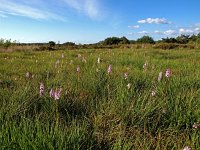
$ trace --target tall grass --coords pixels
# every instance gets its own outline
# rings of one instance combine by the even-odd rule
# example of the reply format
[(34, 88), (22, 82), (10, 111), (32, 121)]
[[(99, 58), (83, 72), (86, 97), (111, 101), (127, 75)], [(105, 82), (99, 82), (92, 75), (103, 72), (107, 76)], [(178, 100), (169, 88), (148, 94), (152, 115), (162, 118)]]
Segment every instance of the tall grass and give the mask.
[[(194, 124), (200, 124), (200, 52), (199, 50), (175, 50), (171, 51), (144, 49), (145, 50), (125, 49), (115, 49), (111, 50), (76, 50), (72, 51), (30, 52), (26, 51), (22, 52), (5, 53), (0, 53), (0, 149), (96, 149), (158, 149), (162, 150), (169, 149), (182, 149), (187, 146), (196, 150), (200, 149), (200, 137), (199, 128), (195, 129)], [(60, 99), (56, 101), (48, 95), (51, 88), (63, 88), (62, 94)], [(39, 85), (41, 81), (45, 86), (45, 96), (39, 96)], [(171, 69), (172, 73), (169, 78), (164, 76), (167, 68)], [(163, 71), (163, 79), (158, 83), (158, 73)], [(110, 64), (112, 64), (112, 72), (109, 76), (107, 70)], [(149, 62), (147, 70), (142, 69), (145, 61)], [(124, 79), (124, 72), (128, 72), (128, 78)], [(97, 62), (98, 56), (102, 61), (98, 64)], [(77, 72), (77, 66), (80, 66), (80, 72)], [(26, 72), (30, 72), (30, 76), (26, 77)], [(153, 90), (156, 95), (151, 95)], [(130, 88), (126, 87), (130, 83)]]

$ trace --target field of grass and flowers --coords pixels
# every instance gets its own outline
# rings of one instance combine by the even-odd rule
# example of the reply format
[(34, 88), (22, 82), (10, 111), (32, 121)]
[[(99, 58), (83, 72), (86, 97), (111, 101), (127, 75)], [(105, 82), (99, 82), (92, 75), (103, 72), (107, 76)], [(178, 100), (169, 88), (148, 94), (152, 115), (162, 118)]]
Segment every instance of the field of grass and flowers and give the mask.
[(118, 149), (170, 150), (189, 149), (196, 150), (200, 150), (200, 53), (200, 49), (186, 50), (124, 49), (117, 49), (107, 50), (102, 50), (45, 51), (39, 52), (29, 51), (17, 52), (0, 52), (0, 149), (16, 149), (37, 150), (47, 149), (51, 150), (56, 149), (72, 149), (77, 150), (92, 149), (96, 150), (101, 149)]

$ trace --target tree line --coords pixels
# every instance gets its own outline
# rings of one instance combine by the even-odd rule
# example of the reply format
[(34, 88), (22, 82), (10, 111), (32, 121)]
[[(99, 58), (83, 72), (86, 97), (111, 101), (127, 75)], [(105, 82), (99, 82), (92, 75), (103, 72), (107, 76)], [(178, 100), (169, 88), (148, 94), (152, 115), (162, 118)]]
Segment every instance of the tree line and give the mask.
[(57, 43), (53, 41), (50, 41), (46, 43), (20, 43), (16, 41), (11, 41), (11, 39), (8, 40), (0, 38), (0, 47), (1, 49), (16, 48), (23, 48), (23, 46), (29, 47), (35, 50), (49, 50), (70, 49), (83, 49), (92, 48), (96, 49), (101, 48), (117, 48), (124, 45), (129, 47), (132, 46), (138, 48), (142, 48), (145, 46), (142, 44), (152, 45), (148, 47), (150, 47), (164, 49), (185, 48), (189, 48), (191, 49), (196, 47), (197, 49), (200, 45), (200, 33), (196, 35), (180, 35), (176, 37), (171, 37), (163, 38), (159, 40), (155, 41), (151, 36), (146, 35), (141, 37), (136, 40), (130, 40), (123, 36), (124, 37), (109, 37), (97, 43), (91, 44), (77, 44), (73, 42), (67, 42), (60, 44), (60, 42)]
[(101, 41), (97, 44), (109, 45), (122, 44), (147, 44), (164, 43), (171, 43), (182, 44), (186, 44), (190, 43), (193, 44), (197, 43), (195, 44), (200, 44), (200, 33), (196, 35), (182, 35), (175, 37), (171, 37), (163, 38), (160, 40), (156, 41), (151, 37), (147, 35), (143, 36), (144, 37), (139, 38), (136, 40), (129, 40), (125, 37), (117, 38), (119, 37), (111, 37), (107, 38), (103, 41)]
[[(169, 43), (186, 44), (190, 43), (193, 44), (200, 44), (200, 33), (196, 35), (182, 35), (175, 37), (171, 37), (163, 38), (160, 40), (156, 41), (150, 36), (146, 35), (142, 37), (137, 39), (138, 40), (130, 40), (128, 39), (124, 36), (120, 38), (118, 37), (109, 37), (105, 39), (104, 40), (94, 44), (99, 45), (111, 45), (128, 44), (147, 44), (164, 43)], [(0, 40), (0, 46), (8, 47), (13, 44), (18, 45), (29, 45), (33, 44), (38, 45), (48, 44), (51, 47), (53, 47), (57, 45), (68, 46), (73, 46), (78, 45), (73, 42), (67, 42), (60, 44), (59, 42), (57, 43), (53, 41), (49, 41), (48, 43), (19, 43), (15, 41), (11, 41), (11, 39), (7, 40), (2, 38)], [(90, 43), (89, 45), (91, 45)]]

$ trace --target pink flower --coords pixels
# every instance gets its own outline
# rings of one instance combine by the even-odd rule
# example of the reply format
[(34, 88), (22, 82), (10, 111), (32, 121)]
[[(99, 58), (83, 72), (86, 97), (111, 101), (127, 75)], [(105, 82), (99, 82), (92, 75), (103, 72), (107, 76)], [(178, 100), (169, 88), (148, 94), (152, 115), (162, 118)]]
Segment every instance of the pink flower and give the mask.
[(154, 97), (156, 94), (156, 92), (154, 91), (152, 91), (151, 95)]
[(128, 73), (126, 71), (124, 74), (124, 79), (127, 80), (128, 78)]
[(147, 60), (143, 66), (144, 70), (147, 70), (148, 66), (148, 63)]
[(59, 100), (61, 96), (62, 88), (57, 88), (55, 89), (51, 89), (49, 93), (50, 97), (54, 99), (55, 100)]
[(62, 53), (61, 58), (64, 58), (64, 53)]
[(131, 83), (128, 83), (127, 86), (128, 89), (132, 88), (131, 87)]
[(171, 76), (171, 72), (169, 68), (166, 70), (165, 76), (168, 78)]
[(191, 148), (187, 146), (182, 150), (191, 150)]
[(55, 64), (55, 68), (57, 68), (60, 63), (60, 61), (58, 59)]
[(162, 72), (160, 72), (158, 76), (158, 81), (159, 83), (162, 79)]
[(108, 74), (111, 74), (112, 72), (112, 65), (109, 65), (108, 70)]
[(80, 66), (78, 66), (76, 70), (79, 74), (80, 71)]
[(99, 65), (101, 61), (100, 57), (99, 56), (97, 62)]
[(40, 96), (43, 96), (45, 93), (44, 84), (42, 83), (40, 83), (40, 91), (39, 92)]
[(53, 98), (55, 93), (54, 89), (51, 89), (49, 93), (50, 97), (52, 97)]
[(56, 88), (54, 95), (54, 99), (57, 100), (59, 100), (61, 96), (62, 88), (58, 88), (60, 89)]
[(196, 123), (194, 123), (192, 127), (195, 129), (199, 129), (200, 127), (200, 125)]
[(31, 76), (30, 72), (27, 72), (26, 75), (27, 78), (30, 78)]

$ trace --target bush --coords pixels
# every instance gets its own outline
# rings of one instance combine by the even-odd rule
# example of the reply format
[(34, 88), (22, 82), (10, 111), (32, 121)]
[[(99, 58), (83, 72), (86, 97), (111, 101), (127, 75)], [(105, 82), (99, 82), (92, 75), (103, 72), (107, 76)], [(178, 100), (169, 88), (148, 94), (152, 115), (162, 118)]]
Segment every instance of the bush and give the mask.
[(140, 38), (136, 41), (139, 43), (145, 43), (154, 44), (155, 42), (152, 37), (148, 36), (144, 36)]
[(165, 49), (163, 50), (170, 49), (174, 49), (180, 46), (178, 45), (180, 44), (170, 43), (158, 43), (153, 46), (153, 47), (157, 49)]
[(57, 44), (53, 41), (49, 41), (49, 46), (51, 47), (53, 47)]
[(53, 47), (47, 46), (43, 45), (43, 46), (38, 47), (40, 48), (34, 49), (38, 51), (42, 51), (49, 50), (50, 51), (57, 50)]
[(11, 40), (12, 39), (6, 40), (1, 38), (0, 41), (0, 46), (1, 46), (5, 48), (6, 48), (10, 47), (12, 43)]
[(124, 44), (130, 44), (129, 40), (125, 37), (117, 38), (119, 37), (108, 37), (110, 38), (106, 38), (104, 41), (100, 42), (104, 45), (111, 45)]

